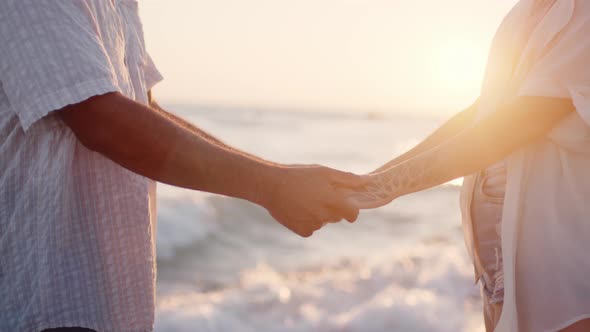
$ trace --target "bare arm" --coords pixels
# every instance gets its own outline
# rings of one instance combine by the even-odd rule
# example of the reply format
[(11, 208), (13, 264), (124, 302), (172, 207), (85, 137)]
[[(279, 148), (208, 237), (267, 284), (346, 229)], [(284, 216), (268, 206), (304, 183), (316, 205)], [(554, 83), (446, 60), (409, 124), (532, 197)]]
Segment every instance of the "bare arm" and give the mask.
[(475, 117), (478, 102), (476, 102), (468, 108), (458, 113), (454, 116), (419, 144), (407, 152), (395, 158), (372, 172), (372, 174), (381, 172), (412, 158), (440, 144), (459, 133), (469, 125), (470, 125)]
[(197, 135), (202, 137), (218, 145), (223, 146), (229, 148), (226, 144), (216, 137), (208, 133), (202, 129), (181, 118), (177, 116), (172, 113), (165, 110), (158, 104), (151, 91), (148, 91), (148, 96), (150, 107), (159, 112), (165, 116), (169, 119), (175, 122), (181, 126)]
[[(264, 162), (264, 160), (254, 155), (248, 153), (226, 144), (218, 138), (198, 127), (194, 125), (186, 120), (179, 117), (174, 114), (163, 109), (157, 102), (153, 96), (150, 90), (148, 94), (150, 102), (150, 106), (155, 110), (159, 112), (172, 121), (195, 134), (215, 144), (224, 148), (260, 161)], [(282, 165), (285, 167), (291, 167), (288, 165)]]
[(218, 145), (196, 134), (149, 107), (135, 102), (117, 93), (109, 93), (104, 95), (93, 97), (81, 103), (68, 106), (58, 111), (62, 119), (72, 130), (82, 144), (134, 172), (158, 181), (177, 186), (245, 199), (263, 206), (280, 222), (300, 235), (308, 236), (324, 222), (339, 220), (344, 216), (350, 220), (354, 220), (358, 212), (334, 186), (357, 186), (360, 180), (356, 176), (321, 167), (307, 168), (286, 168), (278, 164), (256, 159)]
[(426, 189), (475, 172), (503, 159), (518, 148), (530, 143), (544, 135), (562, 119), (576, 109), (571, 100), (541, 97), (520, 97), (502, 107), (486, 118), (476, 123), (442, 144), (392, 168), (370, 176), (371, 182), (366, 191), (353, 197), (360, 207), (367, 208), (377, 207), (388, 203), (400, 196)]

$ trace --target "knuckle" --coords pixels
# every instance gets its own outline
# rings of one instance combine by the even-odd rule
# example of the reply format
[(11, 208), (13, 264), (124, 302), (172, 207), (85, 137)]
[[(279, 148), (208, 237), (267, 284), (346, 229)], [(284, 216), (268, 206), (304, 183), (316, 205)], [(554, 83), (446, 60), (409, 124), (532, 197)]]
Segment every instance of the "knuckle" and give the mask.
[(305, 231), (299, 234), (299, 235), (304, 238), (308, 238), (312, 236), (313, 235), (313, 231)]

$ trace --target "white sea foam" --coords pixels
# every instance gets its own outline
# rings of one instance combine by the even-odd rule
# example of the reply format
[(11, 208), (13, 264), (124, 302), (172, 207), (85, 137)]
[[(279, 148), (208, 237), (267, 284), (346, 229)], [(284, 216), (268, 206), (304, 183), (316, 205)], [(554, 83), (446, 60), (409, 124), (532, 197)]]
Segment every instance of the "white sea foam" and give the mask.
[(207, 201), (208, 196), (185, 192), (184, 195), (169, 197), (160, 195), (158, 205), (157, 250), (158, 259), (171, 259), (177, 250), (195, 243), (204, 238), (216, 229), (217, 225), (215, 221), (215, 211)]
[(481, 309), (478, 300), (478, 291), (472, 283), (472, 271), (463, 254), (454, 247), (435, 245), (425, 245), (399, 256), (392, 256), (379, 262), (343, 261), (336, 264), (310, 267), (303, 270), (280, 272), (264, 264), (241, 272), (238, 281), (222, 289), (208, 292), (197, 291), (182, 287), (176, 289), (172, 286), (159, 297), (156, 331), (208, 331), (212, 332), (233, 331), (340, 331), (345, 332), (420, 331), (483, 331), (480, 316)]

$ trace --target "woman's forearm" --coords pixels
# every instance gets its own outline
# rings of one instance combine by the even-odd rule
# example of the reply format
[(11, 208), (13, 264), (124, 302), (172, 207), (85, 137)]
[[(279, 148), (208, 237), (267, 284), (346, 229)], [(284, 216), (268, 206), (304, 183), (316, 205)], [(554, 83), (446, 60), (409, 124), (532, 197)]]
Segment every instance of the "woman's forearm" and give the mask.
[(499, 109), (494, 113), (469, 127), (457, 135), (442, 144), (398, 165), (379, 173), (371, 175), (373, 178), (365, 193), (355, 195), (355, 200), (364, 208), (370, 208), (383, 205), (400, 196), (430, 188), (478, 171), (507, 157), (510, 153), (544, 135), (566, 115), (575, 109), (571, 100), (552, 98), (530, 97), (521, 97)]
[(455, 115), (425, 139), (412, 149), (388, 162), (371, 173), (376, 173), (381, 172), (410, 159), (413, 158), (426, 151), (433, 148), (458, 134), (464, 129), (471, 124), (475, 116), (478, 102), (476, 102), (471, 106)]

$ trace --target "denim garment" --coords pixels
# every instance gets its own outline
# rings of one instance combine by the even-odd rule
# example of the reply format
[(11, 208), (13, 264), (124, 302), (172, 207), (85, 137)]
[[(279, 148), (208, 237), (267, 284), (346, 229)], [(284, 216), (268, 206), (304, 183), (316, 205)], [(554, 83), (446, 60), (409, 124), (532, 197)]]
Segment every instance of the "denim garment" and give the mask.
[(472, 215), (476, 253), (478, 254), (484, 270), (479, 279), (482, 284), (483, 290), (491, 304), (499, 303), (503, 301), (504, 290), (501, 239), (501, 224), (506, 182), (506, 167), (504, 162), (491, 166), (491, 167), (483, 171), (478, 175), (474, 192), (472, 204)]

